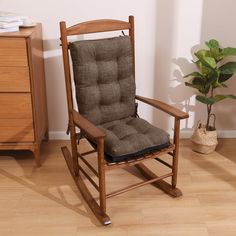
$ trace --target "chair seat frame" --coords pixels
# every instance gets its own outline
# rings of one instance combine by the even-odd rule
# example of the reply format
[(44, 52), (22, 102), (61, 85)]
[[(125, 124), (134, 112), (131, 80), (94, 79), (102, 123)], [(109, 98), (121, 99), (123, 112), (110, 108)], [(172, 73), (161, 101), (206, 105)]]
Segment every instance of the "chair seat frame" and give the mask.
[[(129, 21), (123, 21), (107, 19), (89, 21), (77, 24), (67, 28), (64, 21), (60, 22), (61, 41), (64, 67), (69, 121), (68, 126), (70, 135), (71, 147), (71, 153), (67, 147), (62, 147), (62, 151), (71, 174), (82, 195), (90, 208), (99, 221), (104, 225), (108, 225), (112, 222), (106, 212), (106, 199), (147, 184), (152, 184), (173, 197), (179, 197), (183, 193), (176, 187), (177, 182), (179, 147), (180, 119), (188, 118), (188, 114), (174, 107), (160, 101), (136, 95), (136, 100), (150, 105), (174, 117), (174, 134), (173, 143), (167, 148), (142, 156), (133, 160), (115, 163), (107, 162), (104, 157), (104, 144), (105, 134), (98, 128), (84, 117), (78, 112), (74, 110), (73, 105), (71, 79), (68, 46), (68, 36), (77, 35), (120, 30), (128, 30), (133, 50), (133, 58), (135, 61), (134, 48), (134, 17), (129, 15)], [(105, 186), (105, 172), (112, 169), (128, 167), (128, 166), (135, 166), (143, 175), (147, 179), (138, 183), (107, 194)], [(77, 146), (78, 138), (76, 132), (76, 127), (78, 127), (84, 136), (96, 143), (96, 148), (90, 151), (82, 153), (78, 152)], [(150, 159), (154, 159), (171, 169), (169, 173), (159, 176), (155, 174), (142, 163)], [(99, 194), (99, 202), (94, 198), (84, 182), (84, 177), (86, 177)], [(87, 156), (93, 153), (97, 155), (97, 162), (98, 166), (97, 170), (87, 161)], [(81, 162), (89, 168), (98, 179), (98, 185), (81, 166)], [(172, 156), (172, 165), (166, 162), (158, 157), (165, 154)], [(163, 179), (171, 177), (171, 183), (167, 182)]]

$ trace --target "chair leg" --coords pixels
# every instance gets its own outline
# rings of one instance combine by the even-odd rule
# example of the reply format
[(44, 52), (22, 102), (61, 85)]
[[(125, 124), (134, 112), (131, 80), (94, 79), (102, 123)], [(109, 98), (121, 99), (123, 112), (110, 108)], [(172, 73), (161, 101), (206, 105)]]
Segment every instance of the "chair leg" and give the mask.
[[(67, 147), (62, 147), (62, 152), (70, 172), (78, 188), (84, 199), (87, 203), (89, 207), (92, 211), (98, 220), (104, 225), (108, 225), (112, 222), (111, 221), (109, 217), (105, 212), (105, 205), (103, 204), (101, 205), (102, 201), (104, 204), (105, 202), (103, 197), (100, 198), (100, 205), (99, 205), (89, 191), (80, 175), (75, 173), (75, 168), (73, 167), (74, 163), (74, 161)], [(105, 192), (104, 190), (104, 192), (99, 196), (104, 196)], [(100, 180), (99, 178), (99, 182), (100, 184)], [(104, 180), (105, 182), (105, 177)]]
[(70, 135), (71, 147), (72, 155), (73, 165), (74, 173), (75, 175), (79, 175), (79, 165), (77, 151), (78, 151), (77, 148), (77, 139), (76, 134), (75, 127), (72, 123), (69, 128), (70, 128)]
[(176, 188), (177, 182), (178, 166), (179, 150), (179, 141), (180, 125), (180, 120), (176, 118), (175, 117), (174, 134), (174, 140), (175, 148), (173, 152), (173, 156), (172, 169), (173, 176), (172, 177), (172, 187), (175, 188)]
[(105, 181), (105, 173), (104, 156), (104, 139), (102, 138), (100, 139), (98, 139), (98, 144), (97, 142), (98, 147), (98, 151), (97, 149), (98, 155), (98, 164), (99, 182), (99, 193), (100, 207), (102, 214), (106, 212), (106, 198)]
[[(172, 171), (173, 177), (172, 175), (171, 181), (171, 185), (165, 181), (163, 180), (158, 181), (153, 183), (154, 185), (173, 197), (177, 197), (182, 196), (182, 193), (180, 189), (176, 188), (177, 182), (178, 167), (179, 149), (179, 142), (180, 124), (180, 120), (177, 118), (175, 118), (174, 131), (174, 140), (175, 148), (173, 152)], [(158, 177), (146, 167), (142, 164), (138, 164), (140, 165), (136, 166), (141, 172), (142, 174), (148, 178), (153, 178)]]
[[(163, 180), (155, 181), (157, 182), (151, 183), (166, 193), (174, 197), (177, 197), (182, 196), (182, 193), (180, 189), (176, 188), (177, 183), (178, 165), (179, 144), (180, 120), (177, 118), (175, 118), (174, 135), (174, 140), (175, 148), (173, 152), (172, 171), (172, 175), (173, 173), (171, 180), (171, 184), (170, 184)], [(150, 179), (158, 177), (158, 176), (154, 174), (151, 170), (144, 165), (144, 164), (141, 163), (134, 166), (148, 179)]]

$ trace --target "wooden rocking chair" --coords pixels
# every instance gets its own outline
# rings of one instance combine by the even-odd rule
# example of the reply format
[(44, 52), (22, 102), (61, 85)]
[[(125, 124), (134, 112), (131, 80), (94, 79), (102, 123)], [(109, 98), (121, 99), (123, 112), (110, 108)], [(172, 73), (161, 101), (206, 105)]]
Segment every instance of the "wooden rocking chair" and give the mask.
[[(80, 23), (67, 28), (65, 22), (60, 22), (61, 39), (63, 55), (65, 77), (69, 118), (68, 129), (70, 135), (72, 155), (67, 147), (62, 147), (62, 151), (71, 174), (82, 195), (97, 218), (104, 226), (112, 223), (106, 212), (106, 199), (147, 184), (153, 184), (171, 196), (178, 197), (182, 195), (181, 191), (176, 187), (177, 179), (179, 144), (180, 120), (187, 118), (188, 114), (162, 102), (155, 100), (135, 95), (134, 42), (134, 16), (129, 16), (129, 22), (108, 19), (96, 20)], [(105, 181), (105, 171), (127, 166), (134, 166), (145, 176), (146, 180), (111, 193), (106, 194)], [(146, 121), (138, 117), (135, 100), (139, 100), (167, 113), (175, 118), (173, 144), (169, 139), (169, 135), (164, 131), (151, 125)], [(130, 35), (103, 39), (89, 40), (82, 40), (74, 42), (69, 42), (69, 36), (110, 31), (121, 31), (128, 30)], [(170, 173), (160, 176), (156, 175), (142, 163), (153, 158), (171, 169)], [(80, 134), (88, 140), (95, 149), (79, 154), (77, 147), (80, 138), (76, 131), (77, 126), (80, 130)], [(69, 50), (72, 60), (77, 103), (79, 112), (74, 109), (72, 95), (72, 86), (70, 69)], [(85, 176), (99, 193), (99, 202), (93, 197), (84, 182)], [(84, 158), (91, 153), (97, 154), (98, 171)], [(98, 185), (81, 166), (80, 162), (86, 165), (98, 179)], [(158, 157), (164, 154), (168, 154), (174, 158), (171, 165)], [(164, 181), (166, 177), (171, 177), (171, 183)]]

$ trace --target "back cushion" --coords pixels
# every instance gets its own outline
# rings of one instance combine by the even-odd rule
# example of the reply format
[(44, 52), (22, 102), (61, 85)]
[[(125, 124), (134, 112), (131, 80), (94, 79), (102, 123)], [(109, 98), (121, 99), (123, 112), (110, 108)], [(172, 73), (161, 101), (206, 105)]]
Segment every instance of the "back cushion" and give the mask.
[(132, 48), (129, 36), (121, 36), (112, 38), (93, 40), (77, 41), (69, 44), (69, 46), (73, 63), (73, 67), (76, 92), (76, 96), (79, 112), (94, 124), (101, 124), (112, 121), (135, 115), (135, 84), (133, 72), (133, 63)]

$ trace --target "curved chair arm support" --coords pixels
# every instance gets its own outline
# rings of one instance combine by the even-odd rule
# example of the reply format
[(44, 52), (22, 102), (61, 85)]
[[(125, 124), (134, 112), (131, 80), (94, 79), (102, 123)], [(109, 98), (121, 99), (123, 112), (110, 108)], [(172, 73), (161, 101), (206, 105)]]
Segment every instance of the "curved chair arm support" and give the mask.
[(100, 139), (105, 137), (106, 136), (104, 132), (98, 128), (84, 117), (80, 114), (77, 111), (73, 110), (73, 120), (74, 124), (80, 128), (83, 132), (93, 139)]
[(136, 99), (152, 106), (165, 112), (174, 117), (178, 119), (185, 119), (189, 117), (188, 113), (182, 111), (170, 105), (165, 103), (158, 100), (148, 98), (136, 95), (135, 97)]

